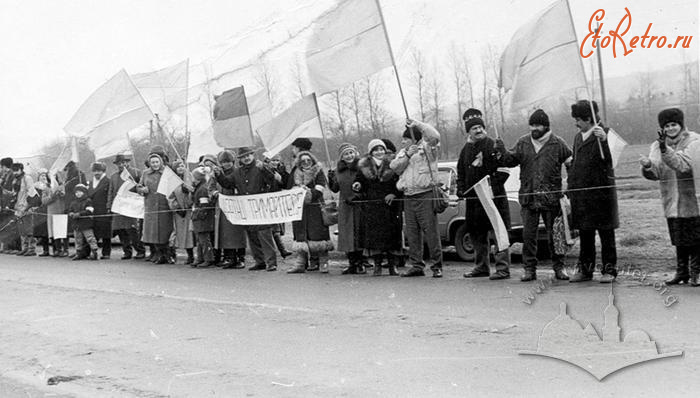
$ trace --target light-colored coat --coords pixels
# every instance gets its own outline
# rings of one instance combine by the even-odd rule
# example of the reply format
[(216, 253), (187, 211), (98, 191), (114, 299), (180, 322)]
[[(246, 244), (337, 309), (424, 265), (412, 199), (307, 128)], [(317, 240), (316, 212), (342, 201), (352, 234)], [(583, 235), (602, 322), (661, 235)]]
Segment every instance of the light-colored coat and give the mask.
[(411, 196), (430, 191), (432, 188), (433, 182), (431, 178), (431, 169), (434, 177), (437, 181), (438, 173), (437, 161), (438, 153), (438, 146), (440, 138), (439, 133), (430, 125), (415, 121), (416, 127), (421, 133), (423, 138), (417, 143), (419, 150), (417, 153), (410, 157), (406, 154), (406, 149), (401, 149), (394, 160), (390, 164), (391, 169), (395, 171), (399, 176), (397, 184), (397, 188), (407, 196)]

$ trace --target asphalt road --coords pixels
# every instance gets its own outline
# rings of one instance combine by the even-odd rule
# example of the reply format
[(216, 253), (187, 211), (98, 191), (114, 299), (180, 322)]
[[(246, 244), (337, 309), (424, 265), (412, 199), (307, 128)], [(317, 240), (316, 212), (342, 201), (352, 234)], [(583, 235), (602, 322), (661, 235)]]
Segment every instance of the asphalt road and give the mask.
[[(293, 275), (242, 270), (194, 269), (181, 265), (154, 265), (141, 261), (73, 261), (0, 255), (0, 397), (330, 397), (394, 396), (398, 397), (569, 396), (602, 397), (697, 396), (700, 385), (700, 288), (676, 286), (662, 295), (649, 283), (664, 277), (653, 274), (641, 282), (633, 275), (623, 277), (613, 286), (623, 334), (638, 328), (648, 333), (661, 352), (683, 350), (684, 356), (657, 360), (625, 368), (600, 381), (569, 363), (543, 357), (518, 355), (518, 350), (535, 350), (543, 327), (558, 315), (561, 302), (567, 303), (569, 315), (585, 326), (588, 321), (600, 331), (611, 285), (547, 283), (528, 305), (523, 300), (535, 285), (514, 279), (503, 281), (462, 279), (465, 263), (448, 262), (443, 279), (358, 276), (340, 276), (340, 264), (334, 263), (329, 275), (314, 273)], [(552, 273), (542, 266), (540, 280), (546, 280)], [(669, 294), (679, 300), (667, 307)]]

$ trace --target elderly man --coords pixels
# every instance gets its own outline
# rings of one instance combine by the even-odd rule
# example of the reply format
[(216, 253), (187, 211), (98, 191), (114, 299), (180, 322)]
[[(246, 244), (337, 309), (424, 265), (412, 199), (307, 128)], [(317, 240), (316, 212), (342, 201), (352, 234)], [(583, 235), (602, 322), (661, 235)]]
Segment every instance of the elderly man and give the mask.
[[(127, 260), (132, 258), (139, 259), (145, 258), (145, 248), (139, 237), (139, 220), (135, 218), (114, 214), (112, 217), (111, 229), (119, 237), (123, 250), (122, 260)], [(118, 154), (113, 162), (118, 168), (117, 172), (111, 175), (108, 194), (107, 208), (111, 210), (114, 199), (125, 181), (123, 177), (127, 177), (126, 180), (131, 180), (138, 185), (141, 178), (141, 171), (130, 166), (131, 159), (128, 155)], [(137, 256), (133, 257), (134, 249)]]
[(521, 137), (510, 151), (506, 150), (503, 142), (500, 138), (496, 140), (496, 149), (500, 152), (503, 166), (512, 167), (520, 165), (521, 169), (520, 176), (521, 183), (519, 194), (523, 224), (523, 252), (524, 274), (520, 280), (524, 282), (536, 280), (537, 254), (537, 235), (540, 217), (544, 220), (548, 238), (550, 255), (552, 260), (555, 278), (559, 280), (569, 280), (564, 270), (563, 258), (555, 252), (552, 232), (554, 219), (561, 213), (560, 203), (562, 184), (562, 165), (573, 153), (563, 139), (557, 136), (551, 131), (548, 115), (539, 108), (529, 118), (530, 133)]
[(106, 177), (106, 165), (101, 162), (94, 162), (91, 167), (93, 178), (89, 181), (88, 188), (88, 196), (91, 200), (94, 209), (93, 214), (93, 230), (95, 237), (101, 244), (101, 259), (109, 259), (111, 254), (111, 246), (112, 230), (111, 225), (112, 221), (110, 213), (109, 198), (110, 179)]
[(427, 242), (429, 253), (429, 257), (434, 278), (442, 278), (442, 250), (438, 226), (437, 214), (433, 210), (432, 202), (433, 196), (432, 188), (438, 175), (437, 161), (440, 136), (436, 129), (428, 124), (408, 119), (402, 138), (403, 147), (398, 153), (395, 159), (391, 161), (390, 166), (400, 177), (396, 187), (404, 193), (404, 204), (405, 232), (409, 247), (409, 259), (411, 267), (400, 276), (407, 277), (424, 276), (423, 245)]

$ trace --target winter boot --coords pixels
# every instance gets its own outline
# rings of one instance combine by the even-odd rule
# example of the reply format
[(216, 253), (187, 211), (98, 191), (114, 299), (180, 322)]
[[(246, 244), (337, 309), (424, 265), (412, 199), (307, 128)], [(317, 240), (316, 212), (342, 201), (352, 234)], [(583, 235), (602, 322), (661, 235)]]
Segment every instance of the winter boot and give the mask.
[(48, 238), (43, 238), (42, 241), (41, 245), (42, 247), (42, 253), (38, 256), (41, 257), (47, 257), (51, 255), (49, 251), (49, 243)]
[(309, 255), (308, 250), (301, 248), (296, 251), (296, 255), (295, 262), (293, 267), (286, 272), (290, 274), (305, 273)]
[(284, 259), (292, 254), (291, 252), (287, 251), (282, 240), (281, 235), (279, 232), (273, 232), (273, 238), (276, 246), (282, 258)]
[(89, 259), (95, 261), (93, 260), (98, 260), (98, 253), (97, 249), (93, 249), (90, 254)]
[(31, 236), (27, 238), (27, 252), (25, 252), (24, 256), (36, 256), (36, 246), (37, 240), (35, 237)]
[(63, 238), (65, 239), (60, 239), (57, 246), (59, 248), (59, 252), (58, 257), (68, 257), (69, 253), (69, 242), (67, 238)]
[(358, 257), (356, 252), (347, 252), (348, 263), (348, 267), (342, 270), (341, 274), (345, 275), (352, 274), (357, 274), (358, 261)]
[(693, 257), (689, 252), (690, 248), (682, 246), (676, 246), (677, 258), (677, 266), (675, 276), (671, 280), (665, 281), (665, 285), (676, 285), (680, 283), (688, 283), (690, 278), (689, 265), (689, 259)]
[(321, 273), (329, 273), (329, 260), (328, 253), (326, 252), (324, 253), (320, 253), (319, 256), (319, 269)]
[(399, 276), (398, 272), (397, 267), (400, 261), (398, 256), (397, 256), (393, 254), (389, 254), (388, 257), (388, 263), (389, 275), (392, 276)]
[(569, 282), (571, 283), (575, 283), (589, 281), (593, 280), (594, 264), (587, 264), (577, 263), (577, 271), (574, 275), (570, 277)]
[(602, 283), (611, 283), (616, 279), (617, 273), (616, 266), (612, 264), (605, 264), (605, 265), (601, 273), (601, 278), (599, 282)]
[(700, 286), (699, 275), (700, 277), (700, 247), (693, 247), (693, 251), (690, 257), (689, 265), (690, 271), (689, 282), (690, 286), (696, 287)]
[(187, 249), (186, 248), (187, 256), (187, 260), (185, 261), (185, 265), (190, 265), (194, 263), (194, 250), (191, 248)]
[(537, 279), (536, 271), (536, 267), (529, 267), (524, 269), (524, 273), (520, 280), (522, 281), (520, 282), (526, 282), (533, 281)]
[(383, 255), (379, 254), (380, 255), (376, 255), (372, 256), (373, 262), (374, 263), (373, 268), (373, 276), (381, 276), (382, 274), (382, 265)]
[(21, 243), (21, 247), (20, 251), (15, 254), (18, 256), (23, 256), (27, 253), (28, 249), (28, 237), (22, 236), (20, 237)]

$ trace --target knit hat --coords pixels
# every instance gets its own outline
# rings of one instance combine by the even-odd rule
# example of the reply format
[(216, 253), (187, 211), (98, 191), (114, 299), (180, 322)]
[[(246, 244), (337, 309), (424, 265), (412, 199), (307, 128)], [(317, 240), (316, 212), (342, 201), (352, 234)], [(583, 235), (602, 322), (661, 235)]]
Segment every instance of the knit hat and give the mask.
[(2, 158), (0, 161), (0, 165), (8, 168), (12, 168), (11, 167), (13, 163), (13, 159), (10, 157), (5, 157), (7, 158)]
[(368, 153), (372, 154), (371, 153), (375, 147), (381, 146), (386, 152), (386, 146), (384, 142), (380, 139), (374, 139), (370, 141), (368, 145)]
[(291, 145), (296, 147), (304, 151), (310, 151), (312, 146), (312, 142), (307, 138), (306, 138), (301, 137), (294, 140)]
[[(583, 120), (591, 119), (589, 121), (593, 122), (591, 111), (591, 103), (587, 100), (580, 100), (571, 105), (571, 118), (579, 118)], [(594, 101), (592, 102), (596, 120), (600, 120), (598, 113), (599, 109), (597, 103)]]
[(663, 109), (658, 115), (658, 119), (659, 125), (662, 129), (667, 123), (672, 122), (678, 123), (683, 130), (684, 126), (684, 114), (680, 109), (676, 108)]
[(386, 147), (386, 151), (389, 152), (396, 153), (397, 151), (397, 149), (393, 142), (391, 140), (384, 138), (380, 139), (383, 141)]
[(95, 162), (91, 164), (91, 169), (93, 172), (98, 171), (105, 172), (106, 170), (106, 166), (104, 163), (100, 162)]
[(410, 131), (409, 128), (406, 128), (403, 133), (402, 136), (404, 138), (414, 139), (417, 142), (421, 140), (422, 138), (422, 133), (417, 129), (412, 129), (413, 136)]
[(206, 154), (199, 157), (199, 164), (202, 165), (203, 165), (205, 161), (209, 161), (217, 165), (218, 165), (217, 159), (214, 155), (210, 154)]
[(484, 128), (486, 127), (482, 118), (482, 113), (479, 109), (471, 108), (464, 112), (463, 117), (462, 117), (465, 124), (465, 129), (468, 133), (473, 126), (480, 125)]
[(88, 190), (88, 188), (86, 185), (82, 184), (77, 184), (74, 189), (76, 191), (74, 192), (81, 191), (85, 194), (87, 194)]
[(238, 158), (241, 158), (251, 154), (253, 154), (255, 153), (255, 149), (251, 147), (240, 147), (242, 148), (238, 148), (237, 154)]
[(528, 124), (531, 126), (536, 125), (540, 125), (545, 127), (549, 127), (550, 123), (548, 115), (541, 109), (537, 109), (530, 116)]
[(235, 162), (235, 157), (233, 153), (231, 151), (227, 150), (222, 150), (217, 156), (218, 162), (221, 163), (231, 163)]
[(357, 147), (354, 145), (350, 143), (343, 143), (339, 145), (338, 150), (338, 155), (342, 157), (343, 153), (347, 151), (348, 150), (353, 150), (354, 152), (358, 152)]

